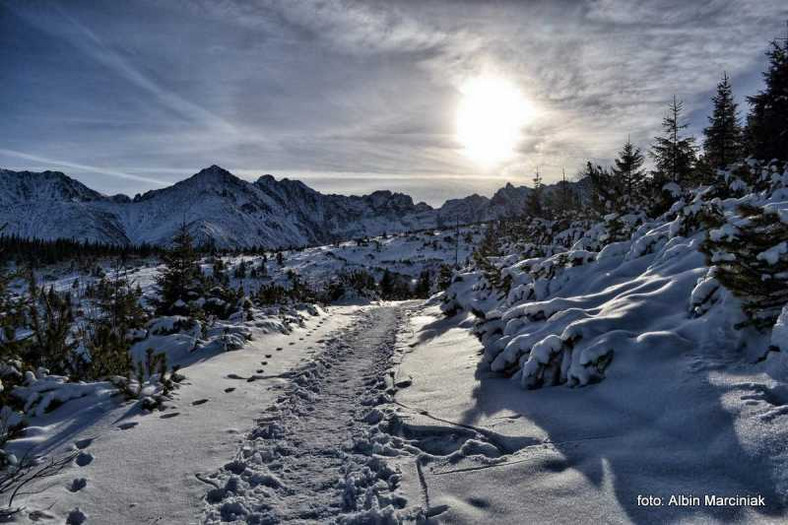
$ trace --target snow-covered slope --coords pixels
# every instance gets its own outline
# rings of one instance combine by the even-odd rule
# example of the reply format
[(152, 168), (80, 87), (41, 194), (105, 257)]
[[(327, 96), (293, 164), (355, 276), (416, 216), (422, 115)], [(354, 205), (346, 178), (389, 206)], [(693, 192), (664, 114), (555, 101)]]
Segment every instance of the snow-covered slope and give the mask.
[(109, 197), (94, 191), (60, 172), (17, 172), (0, 169), (0, 224), (8, 224), (5, 233), (44, 239), (69, 238), (120, 244), (135, 243), (167, 244), (184, 220), (199, 243), (215, 243), (219, 247), (265, 246), (269, 248), (320, 244), (368, 236), (487, 221), (497, 218), (522, 214), (529, 188), (508, 185), (497, 192), (492, 199), (477, 195), (451, 200), (437, 210), (424, 203), (414, 203), (409, 195), (387, 191), (377, 191), (363, 196), (325, 195), (296, 180), (278, 180), (267, 174), (252, 184), (217, 166), (211, 166), (191, 177), (165, 189), (150, 191), (133, 199), (121, 195)]
[[(721, 266), (737, 256), (714, 251), (711, 264), (703, 250), (707, 239), (729, 238), (735, 242), (740, 228), (756, 220), (742, 211), (744, 206), (768, 211), (785, 222), (787, 170), (753, 164), (749, 169), (757, 175), (759, 191), (748, 186), (731, 172), (724, 174), (728, 185), (722, 199), (719, 187), (703, 187), (681, 196), (664, 216), (651, 220), (640, 214), (612, 214), (583, 231), (568, 249), (561, 246), (565, 231), (554, 236), (555, 243), (544, 257), (523, 257), (517, 253), (493, 259), (491, 268), (465, 273), (451, 286), (444, 309), (474, 311), (481, 318), (476, 330), (485, 346), (485, 362), (492, 371), (511, 373), (526, 388), (557, 384), (584, 385), (603, 378), (610, 361), (647, 347), (690, 345), (709, 358), (722, 359), (726, 351), (750, 360), (763, 359), (769, 349), (767, 334), (747, 327), (740, 299), (722, 287), (717, 277)], [(774, 265), (785, 257), (784, 242), (775, 237), (773, 247), (751, 256)], [(763, 280), (775, 278), (764, 274)]]
[[(459, 274), (445, 295), (442, 309), (473, 329), (483, 348), (481, 363), (473, 377), (459, 365), (478, 358), (478, 347), (468, 344), (464, 352), (447, 340), (444, 351), (435, 345), (423, 356), (448, 363), (439, 370), (445, 390), (402, 399), (405, 404), (447, 420), (499, 428), (508, 435), (527, 435), (556, 444), (551, 461), (564, 461), (593, 480), (591, 464), (604, 463), (609, 486), (566, 480), (559, 493), (572, 495), (563, 508), (535, 521), (577, 521), (579, 507), (596, 521), (672, 522), (694, 521), (681, 506), (647, 509), (638, 504), (638, 495), (653, 494), (668, 500), (671, 494), (763, 495), (762, 506), (694, 507), (698, 521), (763, 522), (767, 515), (783, 521), (788, 498), (786, 439), (788, 435), (788, 365), (784, 343), (788, 305), (778, 300), (785, 284), (788, 169), (784, 165), (751, 162), (722, 173), (716, 185), (685, 192), (665, 215), (652, 219), (636, 214), (607, 216), (567, 247), (556, 243), (546, 256), (533, 257), (516, 253), (491, 259), (489, 267)], [(527, 479), (515, 492), (529, 495), (517, 503), (535, 506), (561, 483), (554, 474), (565, 468), (534, 467), (529, 454), (528, 469), (510, 479)], [(507, 509), (507, 497), (494, 490), (482, 495), (464, 488), (491, 485), (480, 475), (474, 485), (460, 475), (452, 484), (441, 477), (440, 487), (456, 501), (463, 497), (485, 497), (500, 514), (514, 516), (520, 507)], [(766, 301), (763, 289), (726, 288), (726, 264), (758, 270), (751, 281), (775, 283)], [(462, 522), (479, 509), (456, 505), (448, 521)], [(415, 382), (433, 386), (415, 362), (409, 370)], [(443, 333), (430, 318), (423, 324), (432, 330), (418, 340)], [(765, 305), (758, 311), (747, 310), (747, 303)], [(608, 438), (575, 448), (575, 442)], [(601, 502), (589, 510), (581, 506), (587, 501)], [(619, 238), (610, 238), (615, 224)], [(483, 376), (481, 387), (473, 380)]]
[(101, 207), (101, 202), (113, 203), (113, 198), (106, 197), (59, 172), (18, 172), (0, 169), (0, 225), (6, 224), (7, 228), (4, 233), (45, 239), (64, 238), (74, 238), (115, 243), (128, 243), (124, 228), (114, 213)]

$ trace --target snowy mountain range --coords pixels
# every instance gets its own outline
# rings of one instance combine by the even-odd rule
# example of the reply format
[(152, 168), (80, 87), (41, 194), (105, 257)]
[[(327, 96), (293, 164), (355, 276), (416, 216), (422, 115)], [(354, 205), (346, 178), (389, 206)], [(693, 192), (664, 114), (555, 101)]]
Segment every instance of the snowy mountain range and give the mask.
[(255, 246), (280, 247), (319, 244), (359, 237), (484, 221), (522, 214), (530, 188), (508, 184), (496, 192), (492, 198), (476, 195), (450, 200), (438, 209), (423, 203), (415, 203), (409, 195), (379, 190), (363, 197), (320, 193), (299, 181), (264, 175), (253, 183), (242, 179), (215, 165), (167, 188), (147, 192), (132, 199), (124, 195), (106, 196), (59, 172), (51, 171), (39, 172), (0, 170), (0, 224), (7, 224), (3, 234), (45, 239), (69, 238), (119, 244), (168, 244), (178, 227), (185, 221), (198, 243), (213, 243), (219, 247), (244, 247)]

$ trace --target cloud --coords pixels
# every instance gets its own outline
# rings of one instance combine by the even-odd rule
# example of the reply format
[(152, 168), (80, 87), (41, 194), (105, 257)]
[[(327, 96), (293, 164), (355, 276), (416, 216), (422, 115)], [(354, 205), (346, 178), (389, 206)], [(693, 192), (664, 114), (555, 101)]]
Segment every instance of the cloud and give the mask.
[(132, 181), (141, 182), (158, 186), (162, 186), (166, 184), (160, 180), (123, 172), (115, 169), (99, 167), (45, 157), (8, 149), (0, 148), (0, 156), (4, 156), (22, 159), (32, 161), (52, 167), (58, 167), (68, 169), (74, 169), (86, 172), (115, 177)]
[(16, 10), (18, 15), (44, 30), (55, 34), (66, 39), (78, 49), (135, 86), (144, 90), (153, 96), (156, 101), (182, 117), (211, 128), (216, 132), (238, 133), (234, 125), (202, 107), (186, 99), (177, 93), (163, 88), (111, 47), (91, 29), (83, 24), (60, 5), (53, 3), (53, 12), (67, 22), (66, 26), (55, 21), (50, 17), (32, 16), (24, 10)]
[(343, 51), (361, 55), (394, 52), (401, 53), (430, 51), (439, 47), (446, 40), (447, 35), (433, 27), (426, 26), (407, 14), (407, 9), (400, 9), (395, 2), (372, 4), (342, 0), (333, 2), (315, 1), (294, 2), (285, 0), (265, 0), (257, 2), (203, 2), (201, 8), (216, 15), (220, 15), (238, 24), (256, 28), (273, 29), (273, 21), (286, 25), (301, 32), (301, 38), (307, 36), (330, 44)]
[[(470, 186), (491, 193), (490, 181), (528, 179), (538, 164), (548, 182), (559, 178), (563, 167), (571, 174), (588, 160), (608, 163), (628, 136), (644, 149), (658, 131), (665, 106), (674, 93), (684, 100), (693, 133), (704, 127), (710, 95), (723, 68), (730, 73), (739, 98), (758, 89), (768, 35), (780, 32), (788, 10), (782, 0), (761, 0), (682, 2), (675, 0), (623, 0), (488, 2), (393, 2), (242, 0), (127, 3), (119, 16), (116, 6), (74, 0), (53, 9), (13, 0), (7, 5), (30, 26), (19, 27), (0, 10), (0, 44), (13, 47), (15, 56), (0, 57), (12, 77), (0, 86), (0, 108), (4, 116), (0, 144), (16, 151), (32, 151), (93, 166), (139, 166), (143, 173), (172, 174), (216, 163), (248, 173), (336, 173), (337, 188), (348, 192), (354, 181), (349, 172), (379, 179), (381, 187), (390, 187), (389, 180), (427, 195), (459, 196)], [(539, 117), (524, 128), (515, 159), (494, 168), (476, 166), (463, 155), (455, 137), (454, 122), (460, 84), (472, 76), (501, 75), (517, 85), (539, 110)], [(467, 185), (447, 183), (445, 177), (466, 177)], [(129, 180), (130, 193), (140, 188)], [(370, 188), (369, 178), (358, 191)]]

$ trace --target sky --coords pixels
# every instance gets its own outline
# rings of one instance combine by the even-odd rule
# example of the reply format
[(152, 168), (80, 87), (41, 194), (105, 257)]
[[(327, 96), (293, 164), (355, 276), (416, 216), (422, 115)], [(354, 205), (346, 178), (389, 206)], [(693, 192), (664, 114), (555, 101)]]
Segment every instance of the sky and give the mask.
[[(760, 90), (768, 41), (784, 34), (788, 8), (784, 0), (668, 0), (348, 2), (283, 0), (45, 1), (0, 0), (0, 168), (61, 171), (102, 192), (132, 194), (169, 185), (215, 163), (250, 181), (265, 173), (298, 179), (323, 192), (359, 194), (383, 188), (403, 192), (434, 205), (475, 192), (489, 196), (504, 183), (529, 184), (537, 167), (547, 183), (560, 179), (563, 169), (571, 177), (588, 161), (609, 163), (627, 137), (646, 150), (674, 93), (684, 102), (690, 132), (701, 133), (721, 71), (728, 71), (743, 111), (746, 97)], [(529, 116), (517, 124), (516, 142), (505, 158), (482, 162), (469, 156), (458, 132), (458, 114), (471, 81), (490, 78), (502, 81), (529, 105)]]

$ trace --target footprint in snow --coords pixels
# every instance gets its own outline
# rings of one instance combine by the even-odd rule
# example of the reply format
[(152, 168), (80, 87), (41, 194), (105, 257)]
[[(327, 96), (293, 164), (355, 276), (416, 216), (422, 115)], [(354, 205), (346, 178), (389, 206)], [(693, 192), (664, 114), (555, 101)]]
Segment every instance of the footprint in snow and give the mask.
[(228, 393), (232, 392), (236, 389), (234, 387), (230, 387), (223, 390), (225, 391), (223, 392)]
[(87, 438), (85, 439), (79, 440), (74, 443), (77, 449), (81, 450), (86, 448), (92, 444), (93, 440), (93, 438)]
[(264, 373), (264, 369), (257, 369), (256, 372), (258, 374), (262, 374)]
[(265, 354), (265, 357), (269, 359), (272, 357), (272, 354)]
[(475, 507), (484, 509), (490, 507), (490, 503), (488, 500), (481, 498), (477, 498), (473, 497), (468, 500), (469, 504)]
[(192, 402), (193, 407), (194, 406), (198, 406), (206, 403), (209, 401), (206, 397), (205, 399), (199, 399)]
[(261, 364), (265, 366), (266, 365), (268, 364), (268, 361), (261, 361)]
[(55, 516), (43, 511), (39, 510), (33, 510), (28, 515), (31, 521), (36, 522), (43, 520), (48, 520), (55, 519)]
[(277, 346), (276, 351), (282, 351), (283, 349), (282, 347), (278, 347)]
[(122, 430), (127, 430), (132, 428), (138, 425), (140, 423), (136, 422), (126, 422), (128, 423), (123, 423), (117, 426)]
[(76, 478), (66, 487), (71, 492), (77, 492), (81, 490), (86, 487), (87, 483), (86, 478)]
[(77, 506), (74, 509), (70, 511), (66, 519), (66, 525), (81, 525), (87, 521), (87, 517)]
[(166, 419), (173, 418), (179, 415), (179, 412), (174, 412), (170, 413), (164, 414), (160, 416), (160, 419)]
[(238, 380), (247, 379), (234, 373), (230, 373), (232, 374), (228, 374), (227, 378), (232, 379)]
[(75, 462), (78, 466), (83, 467), (89, 465), (93, 461), (94, 457), (91, 453), (85, 452), (81, 452), (75, 457)]

